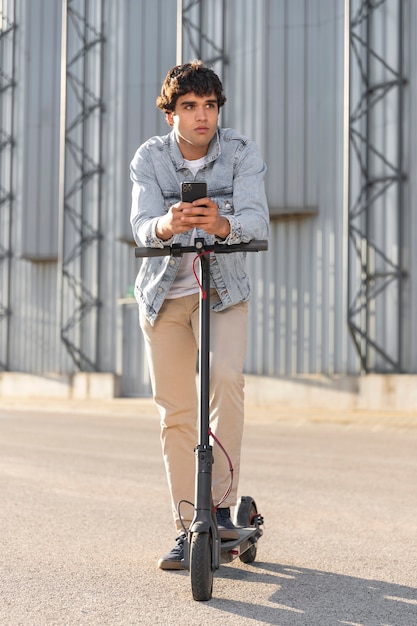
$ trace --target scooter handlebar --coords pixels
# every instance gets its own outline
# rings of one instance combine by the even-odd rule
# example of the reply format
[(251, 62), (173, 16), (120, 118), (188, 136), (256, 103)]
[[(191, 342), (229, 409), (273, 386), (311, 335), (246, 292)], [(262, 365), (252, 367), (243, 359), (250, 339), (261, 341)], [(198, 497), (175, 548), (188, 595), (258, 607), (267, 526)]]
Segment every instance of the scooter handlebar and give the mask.
[(202, 251), (211, 252), (218, 254), (224, 253), (245, 252), (253, 252), (266, 251), (268, 248), (268, 240), (253, 240), (246, 243), (227, 245), (218, 243), (212, 244), (203, 244), (199, 250), (196, 246), (184, 246), (177, 244), (173, 244), (162, 248), (148, 247), (135, 247), (135, 257), (138, 258), (164, 256), (177, 256), (189, 252), (194, 252), (197, 254)]

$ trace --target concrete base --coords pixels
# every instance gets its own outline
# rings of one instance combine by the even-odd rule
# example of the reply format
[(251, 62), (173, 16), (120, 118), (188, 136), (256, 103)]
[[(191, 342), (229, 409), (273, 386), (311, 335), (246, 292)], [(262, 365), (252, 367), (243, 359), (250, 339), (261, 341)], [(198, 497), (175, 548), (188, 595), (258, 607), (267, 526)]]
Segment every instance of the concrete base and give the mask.
[[(417, 375), (387, 375), (341, 376), (328, 377), (317, 375), (276, 378), (254, 376), (248, 375), (246, 379), (246, 401), (254, 406), (267, 407), (279, 406), (289, 408), (318, 408), (335, 410), (388, 411), (417, 412)], [(83, 399), (105, 400), (120, 397), (121, 382), (120, 377), (111, 373), (78, 373), (71, 376), (38, 376), (16, 372), (0, 372), (0, 397)]]
[(337, 410), (388, 411), (398, 411), (415, 412), (417, 417), (417, 375), (377, 375), (371, 374), (364, 376), (338, 376), (328, 377), (317, 375), (306, 375), (287, 378), (274, 378), (250, 376), (246, 376), (246, 398), (248, 402), (258, 406), (273, 405), (281, 405), (296, 408), (319, 408)]
[(121, 384), (120, 377), (111, 373), (76, 373), (72, 378), (72, 397), (78, 399), (109, 399), (119, 397)]
[(110, 373), (77, 373), (71, 376), (57, 376), (51, 375), (39, 376), (17, 372), (0, 372), (0, 397), (40, 398), (83, 399), (110, 399), (120, 396), (120, 377)]

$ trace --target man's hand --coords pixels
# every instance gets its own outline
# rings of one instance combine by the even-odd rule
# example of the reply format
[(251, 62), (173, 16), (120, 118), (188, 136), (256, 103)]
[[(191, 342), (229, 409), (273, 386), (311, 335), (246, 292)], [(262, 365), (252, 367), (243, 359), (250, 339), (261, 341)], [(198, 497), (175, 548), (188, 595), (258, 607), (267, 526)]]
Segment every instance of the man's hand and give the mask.
[(215, 235), (221, 239), (225, 239), (230, 234), (230, 225), (227, 219), (219, 215), (218, 206), (208, 198), (202, 198), (191, 203), (183, 202), (179, 202), (171, 206), (167, 214), (159, 219), (156, 228), (156, 234), (161, 240), (166, 240), (176, 234), (184, 233), (193, 228), (198, 228), (202, 229), (209, 234)]

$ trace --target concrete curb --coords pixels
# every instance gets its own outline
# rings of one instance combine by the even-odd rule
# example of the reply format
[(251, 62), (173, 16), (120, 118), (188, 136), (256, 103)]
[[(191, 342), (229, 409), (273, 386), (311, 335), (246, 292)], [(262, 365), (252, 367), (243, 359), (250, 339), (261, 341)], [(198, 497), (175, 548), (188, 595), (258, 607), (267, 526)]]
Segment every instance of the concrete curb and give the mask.
[[(365, 411), (390, 411), (412, 413), (417, 417), (417, 375), (371, 375), (362, 376), (343, 376), (303, 375), (278, 378), (246, 375), (246, 399), (248, 403), (262, 408), (275, 407), (284, 407), (294, 409), (309, 409), (313, 407), (326, 410)], [(70, 400), (92, 400), (97, 401), (117, 399), (120, 395), (120, 377), (112, 373), (78, 373), (68, 376), (45, 375), (39, 376), (17, 372), (0, 372), (0, 399), (13, 398)]]

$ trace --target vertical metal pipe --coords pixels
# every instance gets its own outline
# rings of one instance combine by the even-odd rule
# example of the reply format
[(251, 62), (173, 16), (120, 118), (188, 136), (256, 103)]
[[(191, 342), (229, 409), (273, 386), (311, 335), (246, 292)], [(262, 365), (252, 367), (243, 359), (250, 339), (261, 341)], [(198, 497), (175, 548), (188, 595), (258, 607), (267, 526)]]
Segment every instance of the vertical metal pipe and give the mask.
[[(13, 148), (14, 142), (12, 138), (10, 165), (10, 183), (9, 190), (10, 194), (9, 207), (9, 225), (8, 223), (9, 232), (8, 236), (9, 240), (8, 278), (8, 290), (7, 299), (8, 305), (7, 319), (8, 329), (10, 329), (9, 321), (11, 316), (12, 280), (12, 232), (13, 216), (14, 212), (13, 208), (15, 194), (13, 193), (14, 177), (14, 159)], [(15, 98), (15, 87), (16, 83), (15, 78), (16, 66), (15, 68), (16, 48), (16, 0), (13, 0), (12, 4), (13, 20), (12, 45), (12, 57), (11, 61), (12, 77), (12, 103), (10, 115), (10, 129), (12, 137), (14, 132)], [(11, 333), (7, 331), (6, 360), (6, 368), (10, 369), (11, 345)]]
[(398, 221), (398, 310), (398, 372), (403, 371), (402, 355), (403, 353), (402, 338), (403, 316), (403, 263), (404, 227), (404, 205), (403, 182), (403, 112), (404, 96), (403, 92), (404, 88), (403, 71), (403, 4), (402, 0), (398, 0), (398, 104), (397, 120), (398, 138), (398, 191), (398, 207), (397, 211)]
[(363, 361), (366, 374), (370, 368), (369, 358), (370, 318), (369, 293), (369, 270), (371, 262), (370, 255), (370, 247), (368, 243), (370, 235), (370, 202), (371, 152), (369, 148), (371, 139), (370, 135), (372, 131), (370, 127), (370, 114), (371, 98), (370, 94), (371, 60), (370, 49), (372, 45), (371, 41), (372, 37), (371, 20), (373, 7), (370, 5), (365, 8), (368, 10), (366, 20), (366, 96), (365, 135), (366, 139), (365, 174), (365, 190), (366, 206), (364, 220), (365, 221), (364, 230), (366, 238), (362, 246), (362, 272), (367, 273), (364, 277), (365, 283), (364, 295), (365, 301), (365, 312), (364, 317), (365, 339), (362, 343), (364, 347)]
[[(67, 54), (67, 8), (68, 0), (62, 0), (61, 9), (62, 13), (61, 20), (61, 61), (60, 84), (60, 112), (59, 151), (59, 190), (58, 243), (57, 284), (57, 350), (60, 350), (63, 319), (63, 300), (64, 296), (63, 289), (64, 242), (65, 200), (65, 180), (66, 124), (66, 94)], [(62, 359), (59, 357), (59, 370), (62, 374)]]
[[(92, 157), (92, 140), (91, 123), (92, 115), (88, 114), (87, 86), (89, 82), (89, 66), (90, 52), (86, 52), (82, 57), (82, 111), (83, 119), (81, 130), (81, 168), (80, 209), (80, 242), (81, 246), (79, 256), (79, 290), (77, 297), (80, 303), (81, 310), (83, 310), (87, 299), (83, 288), (90, 284), (88, 278), (88, 262), (86, 258), (86, 251), (83, 245), (86, 233), (85, 225), (87, 221), (92, 223), (91, 217), (87, 214), (88, 202), (88, 195), (85, 182), (85, 175), (88, 168), (87, 153)], [(74, 325), (74, 342), (77, 346), (76, 332), (78, 331), (79, 368), (82, 372), (91, 369), (90, 364), (93, 358), (93, 352), (90, 348), (90, 340), (87, 315), (81, 315), (76, 328)], [(89, 2), (84, 0), (83, 13), (84, 18), (83, 47), (87, 46), (89, 34), (88, 25), (90, 21), (89, 12)], [(90, 363), (85, 358), (87, 353)], [(91, 254), (90, 265), (92, 261)]]
[(182, 63), (182, 49), (183, 45), (182, 38), (182, 22), (183, 4), (183, 0), (177, 0), (177, 19), (176, 42), (176, 64), (179, 65)]
[[(349, 190), (350, 170), (350, 13), (351, 9), (350, 4), (350, 0), (345, 0), (344, 5), (344, 101), (343, 124), (343, 212), (342, 256), (343, 277), (346, 277), (347, 284), (343, 290), (343, 309), (346, 313), (347, 321), (349, 325), (350, 281), (349, 254), (348, 250), (349, 240), (349, 210), (350, 194)], [(347, 366), (347, 353), (345, 356)]]
[(221, 77), (223, 82), (225, 79), (225, 64), (226, 66), (224, 52), (226, 45), (226, 13), (225, 0), (223, 0), (222, 5), (222, 31), (221, 48), (222, 52), (221, 61)]
[[(98, 304), (100, 301), (101, 290), (102, 260), (101, 253), (103, 248), (101, 242), (102, 208), (102, 190), (103, 136), (103, 126), (104, 122), (103, 117), (104, 81), (105, 53), (104, 39), (105, 23), (105, 0), (101, 0), (100, 9), (100, 26), (101, 40), (99, 45), (100, 53), (99, 69), (100, 73), (100, 86), (99, 97), (100, 101), (99, 118), (99, 138), (98, 159), (100, 170), (98, 174), (98, 194), (97, 203), (98, 201), (97, 230), (100, 235), (97, 244), (97, 272), (96, 291), (94, 295)], [(101, 350), (100, 331), (101, 333), (100, 320), (100, 306), (97, 304), (96, 331), (95, 363), (98, 371), (99, 369)]]

